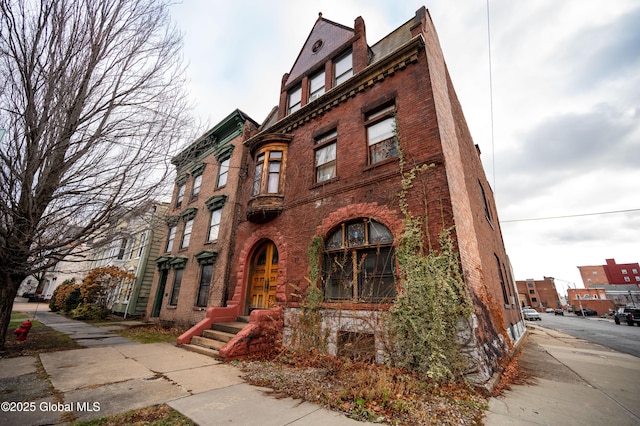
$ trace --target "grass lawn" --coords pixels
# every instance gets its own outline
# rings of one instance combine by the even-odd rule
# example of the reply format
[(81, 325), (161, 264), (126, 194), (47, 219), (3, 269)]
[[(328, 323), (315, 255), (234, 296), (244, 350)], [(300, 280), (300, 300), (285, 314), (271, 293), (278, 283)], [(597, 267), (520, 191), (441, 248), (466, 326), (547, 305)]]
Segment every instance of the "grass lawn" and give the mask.
[(26, 320), (33, 317), (27, 313), (17, 312), (12, 312), (11, 319), (6, 339), (4, 350), (0, 352), (0, 358), (8, 358), (22, 356), (35, 355), (39, 353), (75, 349), (81, 347), (67, 335), (50, 328), (37, 321), (32, 321), (32, 326), (24, 342), (17, 342), (14, 330)]
[(149, 325), (147, 326), (143, 326), (133, 327), (126, 329), (113, 331), (119, 335), (141, 343), (152, 343), (169, 342), (173, 343), (185, 330), (174, 328), (163, 328), (158, 325)]

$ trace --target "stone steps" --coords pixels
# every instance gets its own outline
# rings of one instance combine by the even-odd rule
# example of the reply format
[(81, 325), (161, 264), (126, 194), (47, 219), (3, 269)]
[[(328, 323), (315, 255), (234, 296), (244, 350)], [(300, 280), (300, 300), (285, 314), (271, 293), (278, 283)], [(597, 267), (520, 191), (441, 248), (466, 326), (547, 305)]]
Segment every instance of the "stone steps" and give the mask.
[(221, 323), (213, 323), (210, 330), (204, 330), (201, 336), (193, 336), (190, 344), (182, 345), (185, 349), (215, 358), (220, 360), (219, 350), (223, 347), (239, 333), (242, 329), (248, 325), (249, 321), (249, 317), (242, 316), (237, 318), (237, 321)]

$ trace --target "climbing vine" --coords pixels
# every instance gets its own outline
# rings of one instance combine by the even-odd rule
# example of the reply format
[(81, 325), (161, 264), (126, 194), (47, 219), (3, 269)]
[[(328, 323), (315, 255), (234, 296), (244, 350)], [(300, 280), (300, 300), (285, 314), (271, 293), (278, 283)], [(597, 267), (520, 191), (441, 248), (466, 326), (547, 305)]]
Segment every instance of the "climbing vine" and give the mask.
[[(398, 148), (401, 173), (401, 190), (399, 194), (399, 206), (404, 217), (403, 221), (404, 229), (399, 239), (396, 253), (402, 290), (389, 313), (387, 323), (389, 334), (393, 339), (390, 360), (395, 365), (413, 370), (424, 376), (439, 382), (454, 380), (461, 376), (464, 369), (464, 360), (461, 354), (456, 332), (458, 323), (461, 318), (468, 318), (472, 312), (472, 304), (460, 272), (458, 256), (455, 250), (451, 234), (452, 228), (446, 229), (439, 236), (439, 251), (424, 248), (427, 222), (427, 217), (416, 217), (410, 212), (407, 196), (418, 174), (434, 166), (424, 165), (405, 170), (406, 164), (402, 151)], [(396, 130), (397, 141), (399, 136)]]
[(303, 350), (317, 350), (323, 353), (326, 352), (326, 336), (321, 332), (322, 316), (321, 309), (324, 298), (324, 294), (318, 284), (321, 276), (320, 265), (320, 256), (323, 246), (323, 241), (321, 237), (315, 236), (312, 240), (307, 250), (309, 269), (309, 275), (307, 278), (308, 285), (305, 293), (301, 298), (301, 310), (293, 331), (295, 346)]

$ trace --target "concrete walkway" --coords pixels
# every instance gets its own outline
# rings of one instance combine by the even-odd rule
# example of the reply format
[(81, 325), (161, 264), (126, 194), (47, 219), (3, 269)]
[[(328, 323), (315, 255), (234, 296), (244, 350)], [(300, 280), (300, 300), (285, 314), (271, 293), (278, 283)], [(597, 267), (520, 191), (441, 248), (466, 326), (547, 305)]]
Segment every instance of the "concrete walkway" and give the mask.
[(640, 425), (640, 358), (620, 353), (607, 348), (578, 339), (563, 333), (528, 324), (529, 334), (520, 358), (520, 365), (523, 370), (534, 375), (528, 385), (515, 385), (501, 397), (491, 399), (484, 423), (488, 426), (523, 425), (557, 425), (564, 424), (597, 425)]
[[(64, 423), (73, 420), (89, 420), (158, 404), (166, 403), (201, 426), (226, 424), (249, 425), (356, 425), (361, 423), (316, 405), (289, 398), (276, 398), (266, 395), (263, 389), (246, 384), (241, 378), (239, 369), (206, 356), (188, 351), (169, 343), (142, 344), (121, 338), (103, 329), (47, 312), (37, 312), (37, 319), (50, 327), (68, 334), (86, 348), (41, 354), (37, 357), (33, 356), (0, 360), (0, 401), (8, 402), (34, 401), (28, 412), (13, 412), (0, 409), (0, 425), (35, 425)], [(55, 391), (51, 391), (43, 377), (38, 373), (39, 363), (43, 367)]]

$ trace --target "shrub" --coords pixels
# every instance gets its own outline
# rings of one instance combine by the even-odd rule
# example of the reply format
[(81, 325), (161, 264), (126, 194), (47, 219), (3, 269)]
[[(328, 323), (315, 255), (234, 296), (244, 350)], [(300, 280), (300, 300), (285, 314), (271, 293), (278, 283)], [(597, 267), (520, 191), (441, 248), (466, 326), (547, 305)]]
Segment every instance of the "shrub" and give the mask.
[(75, 282), (75, 278), (74, 279), (66, 280), (60, 285), (54, 291), (49, 304), (49, 308), (54, 312), (61, 311), (66, 313), (76, 308), (80, 302), (80, 285)]
[(109, 311), (108, 309), (95, 305), (80, 304), (79, 306), (69, 312), (72, 319), (81, 320), (102, 320), (108, 317)]

